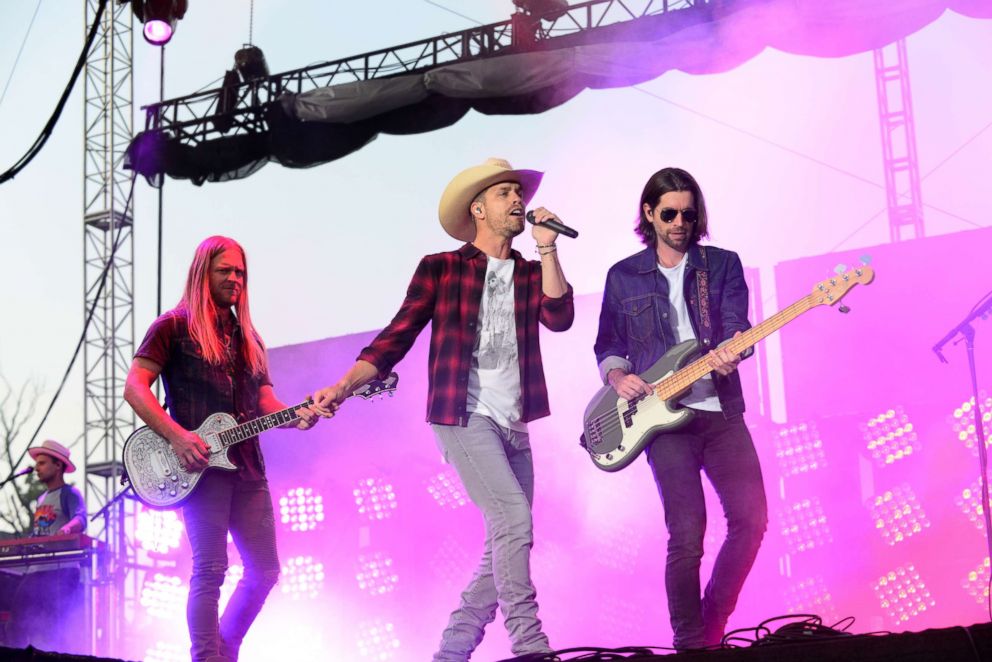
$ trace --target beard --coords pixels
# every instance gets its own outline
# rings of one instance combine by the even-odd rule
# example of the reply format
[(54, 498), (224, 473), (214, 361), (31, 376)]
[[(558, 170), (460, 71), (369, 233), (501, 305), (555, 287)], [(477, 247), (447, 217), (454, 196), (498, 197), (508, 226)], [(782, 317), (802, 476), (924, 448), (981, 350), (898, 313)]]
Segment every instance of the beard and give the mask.
[(687, 232), (680, 236), (673, 237), (668, 233), (659, 233), (658, 236), (663, 243), (673, 249), (681, 252), (685, 252), (691, 243), (692, 237), (692, 232)]

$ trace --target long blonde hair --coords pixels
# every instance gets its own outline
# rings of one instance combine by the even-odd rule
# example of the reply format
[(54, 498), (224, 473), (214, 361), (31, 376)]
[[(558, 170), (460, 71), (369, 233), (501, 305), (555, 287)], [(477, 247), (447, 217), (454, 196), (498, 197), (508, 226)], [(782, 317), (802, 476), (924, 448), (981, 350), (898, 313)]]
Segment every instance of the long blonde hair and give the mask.
[(225, 348), (217, 329), (218, 309), (210, 293), (210, 264), (215, 257), (227, 250), (232, 249), (239, 251), (245, 266), (244, 285), (236, 307), (236, 313), (242, 332), (242, 356), (253, 374), (262, 374), (267, 368), (265, 348), (255, 331), (251, 320), (248, 293), (248, 271), (245, 251), (237, 241), (223, 236), (211, 236), (204, 240), (197, 248), (190, 266), (183, 294), (176, 310), (186, 312), (190, 336), (199, 346), (206, 361), (213, 365), (219, 365), (225, 359)]

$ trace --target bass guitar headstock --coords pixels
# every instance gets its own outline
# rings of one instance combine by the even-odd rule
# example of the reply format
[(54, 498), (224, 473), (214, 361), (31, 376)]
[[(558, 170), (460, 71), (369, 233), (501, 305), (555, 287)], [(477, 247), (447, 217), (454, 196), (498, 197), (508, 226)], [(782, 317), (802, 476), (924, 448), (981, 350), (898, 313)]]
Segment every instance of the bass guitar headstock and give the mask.
[[(817, 305), (835, 305), (857, 284), (869, 285), (874, 279), (874, 271), (863, 258), (863, 265), (845, 271), (844, 265), (839, 265), (837, 269), (837, 275), (819, 282), (812, 288), (812, 295)], [(840, 312), (847, 312), (843, 306)]]
[(392, 396), (397, 387), (398, 381), (398, 373), (392, 372), (384, 380), (375, 379), (352, 392), (352, 395), (367, 400), (372, 400), (377, 397), (384, 395)]

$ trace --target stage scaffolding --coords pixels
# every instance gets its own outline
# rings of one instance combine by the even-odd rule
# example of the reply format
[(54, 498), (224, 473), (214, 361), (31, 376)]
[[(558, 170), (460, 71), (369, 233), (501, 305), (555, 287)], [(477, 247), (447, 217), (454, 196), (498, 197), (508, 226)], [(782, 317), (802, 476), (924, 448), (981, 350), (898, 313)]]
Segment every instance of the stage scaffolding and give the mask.
[(907, 239), (922, 238), (924, 234), (922, 199), (907, 55), (905, 38), (873, 51), (882, 142), (887, 204), (891, 239), (893, 243)]
[[(100, 511), (121, 489), (120, 480), (122, 443), (134, 427), (134, 415), (123, 399), (124, 384), (133, 351), (134, 331), (133, 306), (133, 219), (127, 206), (131, 177), (123, 168), (124, 153), (133, 133), (132, 14), (130, 5), (108, 0), (85, 67), (83, 187), (83, 237), (84, 317), (93, 306), (93, 318), (86, 330), (84, 346), (84, 493), (89, 513)], [(121, 499), (100, 518), (90, 523), (88, 534), (105, 542), (107, 572), (96, 577), (92, 595), (106, 598), (93, 606), (94, 653), (107, 655), (119, 652), (126, 615), (133, 610), (137, 596), (136, 575), (130, 572), (134, 556), (125, 529), (135, 507), (132, 500)], [(96, 20), (102, 0), (85, 0), (85, 24), (88, 28)], [(104, 269), (109, 262), (109, 270), (104, 280)]]
[(276, 74), (231, 88), (216, 88), (146, 106), (146, 130), (161, 130), (189, 145), (196, 145), (228, 135), (245, 135), (268, 132), (265, 108), (287, 92), (297, 94), (338, 84), (385, 78), (426, 71), (443, 65), (519, 52), (541, 50), (545, 41), (564, 37), (581, 38), (583, 33), (602, 32), (611, 26), (650, 16), (667, 14), (687, 16), (692, 13), (708, 11), (709, 6), (724, 4), (719, 0), (591, 0), (573, 4), (560, 15), (542, 19), (520, 13), (507, 20), (480, 26)]

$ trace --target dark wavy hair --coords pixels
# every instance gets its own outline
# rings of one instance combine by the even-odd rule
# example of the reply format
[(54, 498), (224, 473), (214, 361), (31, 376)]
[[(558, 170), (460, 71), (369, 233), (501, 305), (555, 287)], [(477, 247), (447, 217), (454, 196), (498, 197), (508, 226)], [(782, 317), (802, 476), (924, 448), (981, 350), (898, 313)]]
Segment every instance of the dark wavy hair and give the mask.
[(702, 192), (696, 180), (687, 172), (679, 168), (669, 167), (660, 170), (653, 174), (644, 186), (638, 207), (638, 222), (635, 230), (645, 245), (653, 247), (657, 244), (657, 235), (653, 225), (644, 213), (644, 205), (648, 204), (653, 212), (665, 193), (676, 191), (689, 191), (693, 196), (695, 207), (698, 213), (698, 219), (694, 225), (690, 244), (695, 244), (702, 238), (708, 236), (707, 212)]

